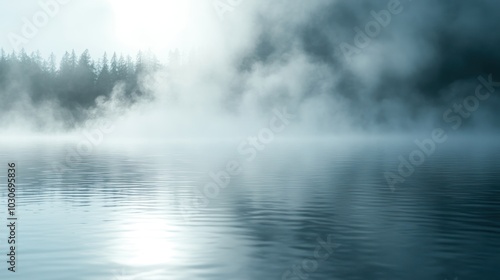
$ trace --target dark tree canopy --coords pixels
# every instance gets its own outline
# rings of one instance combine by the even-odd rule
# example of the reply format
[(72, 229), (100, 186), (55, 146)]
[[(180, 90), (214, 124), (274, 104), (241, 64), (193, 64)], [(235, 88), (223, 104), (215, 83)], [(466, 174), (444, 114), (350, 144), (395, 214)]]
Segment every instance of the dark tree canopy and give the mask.
[(53, 53), (47, 59), (43, 58), (39, 52), (35, 52), (29, 55), (23, 50), (9, 54), (2, 49), (0, 53), (0, 96), (5, 101), (0, 103), (0, 109), (7, 109), (8, 99), (13, 98), (21, 93), (29, 97), (34, 105), (49, 101), (58, 104), (62, 110), (69, 112), (72, 120), (76, 122), (86, 117), (83, 113), (96, 105), (96, 97), (109, 97), (112, 93), (114, 86), (120, 83), (124, 83), (125, 95), (132, 103), (148, 94), (139, 89), (138, 83), (140, 76), (158, 70), (160, 66), (157, 59), (150, 52), (146, 55), (139, 53), (135, 62), (130, 56), (126, 57), (113, 53), (110, 59), (106, 53), (97, 62), (92, 59), (87, 49), (78, 56), (74, 51), (65, 53), (57, 66), (56, 57)]

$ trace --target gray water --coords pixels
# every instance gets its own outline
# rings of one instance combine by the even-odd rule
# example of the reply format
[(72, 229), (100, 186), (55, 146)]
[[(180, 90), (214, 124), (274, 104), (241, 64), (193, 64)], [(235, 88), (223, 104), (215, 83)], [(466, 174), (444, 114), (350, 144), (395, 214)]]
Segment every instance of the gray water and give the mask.
[[(397, 170), (399, 155), (408, 155), (416, 146), (409, 140), (293, 142), (273, 142), (250, 161), (237, 152), (237, 143), (179, 143), (161, 144), (133, 143), (97, 147), (91, 154), (72, 163), (70, 168), (55, 173), (51, 165), (65, 162), (67, 143), (2, 143), (0, 150), (1, 182), (6, 182), (7, 163), (13, 161), (17, 163), (18, 189), (18, 245), (16, 273), (7, 272), (6, 258), (7, 232), (5, 225), (0, 228), (2, 259), (0, 279), (55, 280), (66, 279), (162, 279), (329, 279), (499, 279), (500, 247), (500, 146), (493, 141), (451, 140), (444, 144), (393, 191), (387, 185), (384, 172)], [(207, 173), (222, 170), (232, 158), (242, 163), (242, 172), (230, 178), (231, 182), (204, 205), (194, 191), (213, 181)], [(6, 223), (6, 188), (2, 187), (0, 208), (1, 224)]]

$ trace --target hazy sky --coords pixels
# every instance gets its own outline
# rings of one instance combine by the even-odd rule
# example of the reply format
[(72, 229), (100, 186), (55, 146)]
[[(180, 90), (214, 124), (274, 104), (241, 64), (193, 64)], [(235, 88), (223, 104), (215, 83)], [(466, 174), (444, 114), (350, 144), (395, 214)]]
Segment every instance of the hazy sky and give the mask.
[[(211, 41), (208, 30), (215, 24), (220, 24), (217, 14), (210, 1), (193, 1), (189, 0), (177, 1), (168, 0), (164, 1), (148, 0), (66, 0), (62, 1), (50, 0), (32, 0), (16, 1), (0, 0), (0, 8), (2, 12), (0, 44), (5, 50), (10, 52), (15, 46), (17, 49), (24, 48), (29, 52), (39, 49), (44, 54), (56, 53), (59, 57), (65, 51), (70, 51), (74, 48), (77, 53), (81, 53), (84, 49), (89, 49), (93, 55), (100, 55), (105, 51), (111, 52), (115, 51), (133, 55), (139, 50), (146, 50), (150, 49), (161, 57), (170, 50), (176, 48), (186, 50), (199, 48)], [(17, 35), (23, 37), (27, 41), (11, 39)], [(38, 31), (33, 32), (29, 27), (32, 23)], [(41, 12), (49, 16), (47, 21)]]

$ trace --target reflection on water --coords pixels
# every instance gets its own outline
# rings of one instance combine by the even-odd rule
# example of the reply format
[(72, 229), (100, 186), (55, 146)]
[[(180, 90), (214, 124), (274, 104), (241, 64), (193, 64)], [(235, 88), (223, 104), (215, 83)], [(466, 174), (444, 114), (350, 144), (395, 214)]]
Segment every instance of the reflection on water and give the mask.
[[(393, 193), (387, 185), (383, 173), (397, 168), (399, 154), (407, 154), (412, 148), (412, 141), (372, 143), (274, 143), (258, 154), (255, 160), (248, 162), (238, 156), (236, 145), (194, 144), (136, 145), (101, 147), (60, 175), (52, 169), (54, 163), (63, 162), (67, 152), (61, 144), (4, 144), (0, 150), (2, 162), (14, 160), (18, 163), (18, 209), (19, 222), (18, 271), (15, 275), (7, 274), (6, 265), (0, 271), (1, 279), (106, 279), (301, 279), (464, 279), (499, 279), (500, 273), (496, 267), (500, 260), (500, 179), (498, 173), (500, 165), (500, 146), (494, 144), (472, 145), (451, 142), (442, 147)], [(222, 170), (231, 159), (241, 160), (243, 173), (232, 177), (229, 185), (212, 198), (207, 206), (193, 206), (199, 198), (194, 196), (193, 188), (200, 189), (211, 180), (208, 173)], [(318, 238), (325, 240), (331, 235), (338, 246), (326, 260), (315, 260), (315, 248), (319, 247)], [(314, 267), (301, 268), (308, 261), (315, 261)], [(6, 191), (1, 191), (1, 199), (6, 202)], [(5, 182), (5, 171), (1, 171), (1, 180)], [(1, 213), (5, 213), (6, 204), (2, 203)], [(1, 249), (5, 251), (6, 242), (2, 240)], [(3, 228), (0, 233), (7, 236)]]

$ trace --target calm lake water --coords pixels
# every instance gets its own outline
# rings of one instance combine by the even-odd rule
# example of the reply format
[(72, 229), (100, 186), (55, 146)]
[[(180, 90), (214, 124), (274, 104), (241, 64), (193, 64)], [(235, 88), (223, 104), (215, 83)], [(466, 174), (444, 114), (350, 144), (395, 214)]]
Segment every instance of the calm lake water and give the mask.
[[(17, 194), (17, 273), (7, 272), (7, 227), (0, 228), (1, 264), (0, 279), (50, 280), (107, 279), (117, 280), (230, 279), (346, 279), (500, 279), (500, 145), (492, 141), (450, 140), (441, 146), (402, 184), (397, 185), (394, 192), (387, 186), (384, 171), (397, 172), (399, 155), (407, 156), (415, 147), (412, 139), (367, 141), (272, 142), (251, 161), (238, 153), (238, 143), (143, 144), (137, 143), (99, 146), (89, 155), (74, 162), (71, 168), (55, 173), (52, 165), (65, 162), (69, 143), (1, 143), (0, 157), (4, 170), (0, 170), (0, 181), (6, 183), (7, 163), (13, 160), (17, 165), (18, 189)], [(208, 173), (224, 170), (228, 162), (234, 159), (241, 163), (241, 173), (230, 177), (228, 186), (202, 199), (194, 191), (213, 181)], [(0, 223), (6, 224), (7, 186), (1, 188)]]

